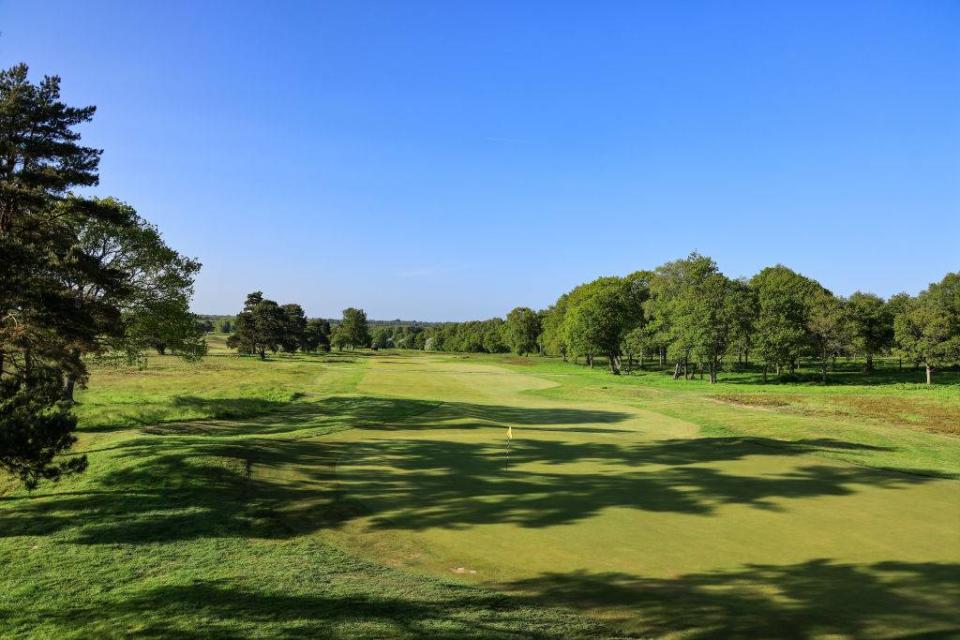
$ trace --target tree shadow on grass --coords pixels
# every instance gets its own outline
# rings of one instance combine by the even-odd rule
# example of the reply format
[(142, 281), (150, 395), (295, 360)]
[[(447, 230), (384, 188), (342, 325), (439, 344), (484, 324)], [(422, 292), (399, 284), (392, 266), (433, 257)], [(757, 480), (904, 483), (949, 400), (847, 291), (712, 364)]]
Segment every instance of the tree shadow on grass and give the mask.
[(483, 445), (445, 440), (383, 440), (354, 443), (348, 464), (337, 476), (346, 493), (366, 508), (371, 528), (421, 530), (433, 528), (461, 529), (477, 525), (506, 522), (532, 528), (570, 524), (596, 515), (608, 508), (628, 508), (644, 511), (711, 516), (723, 505), (738, 505), (772, 511), (782, 510), (785, 500), (852, 495), (862, 487), (897, 489), (929, 482), (934, 478), (883, 472), (866, 468), (835, 464), (767, 465), (757, 475), (727, 463), (749, 459), (781, 459), (856, 445), (828, 441), (788, 442), (756, 438), (707, 438), (692, 440), (669, 440), (628, 445), (547, 440), (515, 440), (508, 453), (502, 445)]
[(75, 606), (45, 614), (39, 622), (76, 629), (90, 623), (102, 628), (105, 619), (117, 630), (137, 629), (130, 637), (185, 640), (202, 638), (233, 639), (255, 637), (297, 640), (304, 638), (376, 638), (499, 639), (620, 638), (625, 636), (600, 623), (568, 610), (557, 609), (469, 586), (417, 584), (418, 589), (389, 590), (391, 575), (378, 585), (364, 584), (377, 576), (378, 568), (353, 564), (351, 575), (338, 574), (336, 587), (324, 579), (309, 584), (307, 594), (245, 586), (229, 580), (197, 581), (191, 584), (159, 587), (118, 603), (112, 601), (103, 607)]
[[(135, 631), (136, 638), (240, 638), (253, 636), (273, 638), (331, 637), (346, 638), (393, 637), (471, 638), (590, 638), (679, 636), (699, 640), (708, 638), (795, 639), (818, 637), (953, 638), (960, 632), (960, 564), (889, 562), (855, 565), (820, 559), (786, 565), (749, 565), (735, 570), (688, 574), (669, 579), (648, 578), (622, 573), (551, 573), (505, 585), (508, 595), (439, 581), (418, 583), (417, 588), (397, 588), (404, 575), (356, 560), (346, 569), (330, 557), (332, 579), (308, 560), (296, 592), (258, 580), (197, 580), (189, 584), (165, 585), (118, 600), (78, 604), (36, 613), (36, 623), (74, 629), (93, 626)], [(604, 625), (574, 613), (603, 614)]]
[[(515, 440), (506, 459), (500, 428), (487, 440), (430, 437), (431, 431), (491, 428), (486, 419), (575, 431), (585, 424), (624, 419), (625, 413), (506, 407), (454, 403), (437, 412), (435, 402), (372, 397), (335, 397), (267, 417), (230, 422), (219, 435), (180, 433), (140, 437), (100, 450), (110, 462), (94, 491), (29, 495), (0, 499), (0, 536), (66, 534), (72, 541), (88, 544), (134, 544), (208, 537), (284, 538), (340, 525), (362, 514), (374, 528), (418, 530), (435, 527), (453, 529), (500, 522), (526, 527), (543, 527), (578, 522), (611, 507), (709, 516), (728, 503), (766, 510), (779, 510), (784, 500), (853, 494), (864, 486), (898, 489), (934, 480), (930, 478), (835, 464), (796, 465), (755, 475), (724, 463), (768, 458), (773, 461), (825, 451), (865, 449), (869, 446), (827, 439), (790, 442), (759, 438), (707, 438), (624, 443), (553, 438)], [(398, 437), (333, 440), (316, 437), (340, 429), (393, 429), (398, 422), (411, 433)]]
[[(594, 433), (630, 431), (576, 426), (587, 424), (607, 424), (625, 421), (632, 416), (623, 412), (561, 408), (520, 408), (509, 406), (363, 396), (332, 396), (316, 401), (302, 401), (303, 395), (294, 394), (289, 401), (240, 398), (206, 398), (194, 396), (175, 396), (170, 403), (174, 406), (210, 416), (189, 420), (163, 420), (159, 417), (140, 416), (134, 420), (144, 433), (155, 435), (233, 435), (276, 434), (310, 430), (327, 423), (336, 423), (345, 427), (362, 429), (401, 430), (429, 426), (410, 423), (409, 419), (443, 408), (437, 419), (472, 418), (489, 422), (474, 426), (488, 428), (494, 423), (521, 425), (557, 425)], [(119, 423), (106, 427), (87, 427), (84, 432), (101, 432), (129, 429), (130, 423)]]
[[(186, 395), (175, 396), (168, 402), (161, 403), (161, 407), (151, 407), (149, 403), (143, 405), (134, 412), (127, 412), (119, 416), (111, 423), (99, 425), (86, 425), (81, 421), (79, 432), (84, 433), (107, 433), (138, 428), (146, 433), (161, 433), (167, 431), (184, 431), (191, 423), (200, 423), (206, 420), (231, 420), (266, 415), (283, 411), (290, 408), (291, 404), (299, 400), (302, 394), (292, 394), (288, 400), (274, 400), (262, 398), (208, 398)], [(171, 411), (186, 411), (203, 416), (193, 419), (185, 420), (181, 417), (171, 417)]]
[(654, 637), (679, 633), (685, 638), (774, 638), (847, 637), (946, 638), (960, 635), (960, 564), (887, 562), (864, 565), (843, 564), (827, 559), (817, 559), (793, 565), (750, 565), (736, 570), (684, 575), (673, 579), (652, 579), (619, 573), (587, 573), (548, 574), (508, 585), (508, 589), (545, 602), (582, 609), (601, 609)]

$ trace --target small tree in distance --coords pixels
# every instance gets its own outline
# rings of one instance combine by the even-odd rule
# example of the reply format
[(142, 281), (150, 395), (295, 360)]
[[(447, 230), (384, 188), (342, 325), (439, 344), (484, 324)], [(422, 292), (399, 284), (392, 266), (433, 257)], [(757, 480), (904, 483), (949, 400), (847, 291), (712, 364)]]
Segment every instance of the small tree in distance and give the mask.
[(307, 323), (306, 316), (302, 307), (298, 304), (284, 304), (281, 308), (284, 316), (282, 336), (280, 341), (280, 345), (283, 351), (287, 353), (292, 353), (302, 346)]
[(323, 319), (312, 319), (307, 322), (303, 335), (303, 340), (301, 344), (301, 350), (309, 352), (323, 351), (325, 352), (330, 350), (330, 325), (328, 321)]
[(344, 346), (349, 346), (353, 348), (361, 348), (369, 346), (371, 341), (366, 313), (361, 309), (351, 307), (343, 310), (343, 317), (341, 322), (338, 326), (335, 333), (336, 340), (335, 345), (341, 348)]
[(508, 313), (504, 327), (504, 333), (508, 346), (520, 356), (537, 351), (537, 339), (540, 333), (540, 320), (537, 314), (532, 309), (525, 307), (516, 307)]
[(243, 311), (237, 317), (235, 325), (235, 331), (227, 341), (227, 346), (237, 349), (240, 354), (258, 354), (262, 360), (266, 359), (266, 350), (276, 352), (279, 348), (283, 338), (286, 321), (286, 315), (276, 302), (263, 298), (262, 292), (257, 291), (248, 295)]

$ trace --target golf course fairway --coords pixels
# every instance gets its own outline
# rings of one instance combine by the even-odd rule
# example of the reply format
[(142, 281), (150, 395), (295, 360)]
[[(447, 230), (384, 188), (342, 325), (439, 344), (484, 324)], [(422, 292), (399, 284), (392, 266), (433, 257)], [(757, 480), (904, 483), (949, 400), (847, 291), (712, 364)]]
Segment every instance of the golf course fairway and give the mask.
[[(536, 392), (557, 385), (538, 377), (487, 364), (422, 358), (414, 360), (373, 359), (357, 391), (369, 397), (437, 401), (437, 405), (411, 417), (340, 432), (344, 453), (337, 463), (337, 480), (348, 499), (360, 504), (359, 515), (341, 530), (345, 544), (366, 555), (404, 569), (448, 575), (578, 608), (617, 622), (631, 633), (668, 632), (682, 616), (701, 631), (777, 632), (792, 624), (801, 629), (882, 637), (891, 625), (905, 629), (956, 622), (957, 564), (960, 560), (958, 482), (852, 465), (817, 454), (857, 446), (833, 439), (793, 442), (737, 437), (703, 437), (695, 424), (628, 405), (547, 400)], [(760, 601), (780, 604), (773, 617), (755, 615)], [(891, 591), (878, 601), (873, 584), (882, 584)], [(891, 597), (911, 606), (906, 610), (890, 606)], [(741, 608), (743, 619), (728, 615)]]
[(80, 421), (78, 451), (88, 456), (89, 470), (30, 492), (12, 482), (0, 488), (0, 638), (473, 638), (946, 638), (960, 635), (960, 437), (950, 426), (960, 411), (955, 385), (763, 385), (731, 375), (720, 385), (678, 380), (659, 370), (620, 376), (555, 359), (390, 351), (240, 358), (215, 348), (197, 365), (172, 357), (152, 358), (146, 370), (96, 369), (76, 408)]

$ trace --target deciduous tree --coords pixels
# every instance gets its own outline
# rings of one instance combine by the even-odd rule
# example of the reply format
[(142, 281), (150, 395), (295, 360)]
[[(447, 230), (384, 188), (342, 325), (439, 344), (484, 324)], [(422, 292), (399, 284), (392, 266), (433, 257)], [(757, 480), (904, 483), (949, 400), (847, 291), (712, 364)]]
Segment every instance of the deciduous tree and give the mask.
[(960, 359), (960, 273), (950, 273), (939, 283), (932, 284), (909, 304), (908, 308), (895, 318), (895, 334), (898, 345), (908, 356), (923, 364), (925, 368), (927, 385), (932, 382), (932, 374), (935, 369)]
[(361, 309), (351, 307), (343, 310), (343, 316), (341, 322), (337, 327), (338, 345), (347, 346), (354, 348), (363, 348), (369, 345), (371, 340), (368, 325), (366, 313)]
[(890, 309), (879, 296), (858, 291), (851, 295), (846, 305), (851, 341), (855, 350), (866, 358), (865, 371), (869, 372), (873, 370), (874, 357), (892, 344), (894, 330), (893, 319)]
[(506, 341), (512, 350), (519, 355), (525, 355), (537, 351), (537, 339), (540, 333), (540, 323), (536, 312), (527, 307), (516, 307), (508, 313), (504, 329)]

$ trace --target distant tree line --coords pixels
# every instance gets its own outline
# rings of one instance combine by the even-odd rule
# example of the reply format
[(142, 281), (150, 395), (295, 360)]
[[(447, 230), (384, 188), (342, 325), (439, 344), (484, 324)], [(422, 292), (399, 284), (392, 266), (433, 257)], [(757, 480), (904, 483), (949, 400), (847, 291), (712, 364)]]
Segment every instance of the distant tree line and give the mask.
[(88, 358), (116, 356), (135, 361), (142, 350), (174, 351), (190, 359), (204, 354), (203, 330), (189, 309), (194, 277), (201, 265), (167, 246), (156, 227), (144, 220), (131, 206), (113, 198), (86, 198), (75, 194), (74, 189), (97, 185), (100, 150), (80, 145), (77, 127), (92, 120), (95, 107), (71, 107), (60, 100), (60, 78), (46, 77), (36, 84), (29, 80), (26, 64), (0, 71), (0, 468), (19, 477), (29, 487), (86, 468), (85, 456), (59, 457), (73, 446), (76, 420), (71, 411), (76, 387), (86, 384)]
[(233, 332), (227, 340), (227, 345), (242, 354), (256, 354), (262, 359), (266, 358), (266, 351), (292, 353), (299, 350), (306, 352), (329, 351), (331, 343), (331, 330), (329, 322), (320, 319), (308, 320), (301, 306), (293, 303), (281, 305), (274, 301), (264, 298), (262, 292), (257, 291), (248, 295), (242, 311), (238, 314), (233, 322), (223, 326), (228, 327), (232, 326)]
[(837, 296), (816, 281), (781, 265), (765, 268), (750, 279), (732, 279), (721, 273), (712, 259), (694, 252), (686, 258), (622, 277), (603, 277), (577, 287), (563, 295), (547, 309), (514, 308), (504, 319), (443, 323), (427, 326), (386, 326), (375, 329), (371, 344), (378, 348), (419, 349), (433, 351), (539, 354), (581, 360), (592, 366), (595, 357), (603, 357), (614, 375), (652, 361), (661, 367), (671, 365), (675, 378), (691, 378), (698, 372), (716, 383), (719, 372), (759, 364), (765, 377), (795, 372), (801, 360), (814, 360), (824, 381), (837, 356), (863, 357), (865, 371), (873, 370), (875, 357), (888, 354), (925, 369), (928, 384), (935, 370), (960, 362), (960, 273), (950, 273), (915, 297), (902, 293), (885, 300), (871, 293), (857, 292), (846, 298)]
[(361, 309), (349, 308), (344, 310), (342, 319), (332, 326), (328, 320), (319, 318), (308, 320), (302, 307), (294, 303), (280, 305), (273, 300), (265, 299), (262, 292), (257, 291), (248, 295), (243, 308), (231, 324), (233, 332), (227, 340), (228, 347), (236, 349), (241, 354), (254, 354), (265, 360), (268, 351), (274, 353), (315, 352), (327, 352), (334, 348), (340, 349), (370, 347), (372, 341), (365, 312)]

